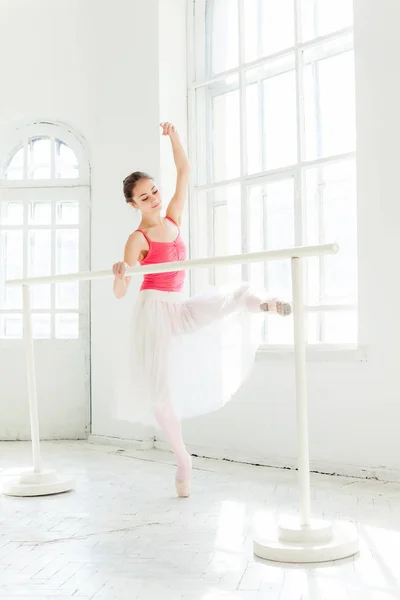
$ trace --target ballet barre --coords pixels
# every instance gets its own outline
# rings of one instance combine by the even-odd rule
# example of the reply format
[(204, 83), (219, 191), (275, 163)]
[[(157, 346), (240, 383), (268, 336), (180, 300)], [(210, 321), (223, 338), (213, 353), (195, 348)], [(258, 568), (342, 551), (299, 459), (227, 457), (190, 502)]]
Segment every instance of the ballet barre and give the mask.
[[(263, 251), (252, 253), (194, 259), (189, 260), (132, 267), (126, 269), (126, 275), (141, 275), (172, 272), (182, 270), (186, 271), (195, 268), (204, 268), (272, 261), (279, 260), (297, 258), (299, 259), (337, 253), (340, 250), (338, 244), (324, 244), (326, 245), (304, 246), (272, 251)], [(114, 277), (113, 271), (108, 270), (103, 271), (92, 271), (69, 274), (65, 274), (10, 280), (5, 283), (10, 286), (26, 286), (42, 284), (61, 283), (72, 281), (81, 281), (112, 278)]]
[[(325, 244), (208, 258), (199, 258), (176, 262), (131, 267), (126, 269), (126, 275), (131, 276), (205, 268), (289, 259), (291, 264), (293, 303), (295, 378), (296, 390), (298, 451), (299, 519), (282, 519), (278, 524), (261, 522), (256, 526), (254, 540), (254, 553), (262, 558), (280, 562), (309, 563), (330, 561), (351, 556), (358, 552), (359, 542), (356, 528), (350, 523), (333, 523), (311, 519), (309, 449), (308, 430), (305, 329), (304, 325), (303, 258), (335, 254), (340, 250), (337, 244)], [(42, 468), (41, 461), (35, 364), (29, 288), (33, 285), (62, 283), (69, 281), (84, 281), (114, 277), (112, 270), (105, 270), (29, 278), (6, 281), (9, 286), (23, 286), (24, 331), (33, 462), (33, 468), (22, 470), (4, 482), (3, 493), (12, 496), (35, 496), (61, 493), (73, 489), (74, 483), (72, 479)]]

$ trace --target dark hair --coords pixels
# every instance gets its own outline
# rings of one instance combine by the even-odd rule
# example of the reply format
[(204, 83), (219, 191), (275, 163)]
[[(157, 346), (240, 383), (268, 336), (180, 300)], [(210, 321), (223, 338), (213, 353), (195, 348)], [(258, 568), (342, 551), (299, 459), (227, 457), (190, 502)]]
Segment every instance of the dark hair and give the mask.
[(136, 171), (127, 176), (123, 181), (123, 192), (127, 203), (133, 202), (133, 195), (134, 189), (139, 181), (143, 179), (152, 179), (151, 176), (144, 172)]

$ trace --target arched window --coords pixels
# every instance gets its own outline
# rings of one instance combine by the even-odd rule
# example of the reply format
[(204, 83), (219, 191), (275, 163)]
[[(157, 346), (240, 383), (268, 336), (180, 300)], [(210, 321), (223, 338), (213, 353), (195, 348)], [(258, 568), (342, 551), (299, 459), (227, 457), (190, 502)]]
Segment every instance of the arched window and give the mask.
[(27, 142), (26, 148), (21, 145), (13, 152), (10, 158), (4, 167), (4, 179), (9, 181), (34, 180), (65, 179), (75, 179), (79, 178), (79, 167), (78, 160), (73, 150), (62, 140), (56, 138), (53, 140), (47, 136), (31, 137)]
[[(319, 344), (352, 344), (357, 341), (357, 290), (354, 63), (351, 0), (197, 0), (188, 3), (194, 18), (188, 59), (193, 73), (189, 90), (192, 139), (191, 154), (195, 178), (191, 210), (191, 247), (193, 256), (236, 253), (337, 241), (341, 247), (340, 255), (307, 260), (307, 282), (308, 342)], [(291, 297), (289, 261), (210, 270), (194, 273), (194, 282), (201, 288), (206, 277), (216, 284), (244, 278), (261, 287)], [(266, 323), (265, 342), (271, 345), (292, 344), (292, 326), (289, 319), (283, 324), (270, 318)]]
[[(20, 289), (6, 287), (4, 282), (8, 279), (74, 272), (89, 268), (89, 162), (80, 139), (65, 127), (46, 123), (36, 123), (16, 132), (15, 143), (1, 165), (0, 192), (0, 339), (18, 339), (22, 337), (22, 301)], [(32, 288), (32, 317), (35, 337), (45, 339), (78, 339), (88, 327), (89, 294), (76, 282), (53, 285), (42, 285)]]

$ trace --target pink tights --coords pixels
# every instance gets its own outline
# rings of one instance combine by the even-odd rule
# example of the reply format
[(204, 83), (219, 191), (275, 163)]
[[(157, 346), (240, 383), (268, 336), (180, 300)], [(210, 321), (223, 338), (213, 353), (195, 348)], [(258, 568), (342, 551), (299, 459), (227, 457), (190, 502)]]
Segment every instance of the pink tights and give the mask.
[(179, 419), (176, 415), (174, 409), (170, 400), (158, 403), (155, 410), (155, 417), (167, 440), (175, 456), (177, 463), (176, 479), (181, 482), (189, 480), (191, 472), (191, 458), (186, 449), (182, 435), (181, 423)]

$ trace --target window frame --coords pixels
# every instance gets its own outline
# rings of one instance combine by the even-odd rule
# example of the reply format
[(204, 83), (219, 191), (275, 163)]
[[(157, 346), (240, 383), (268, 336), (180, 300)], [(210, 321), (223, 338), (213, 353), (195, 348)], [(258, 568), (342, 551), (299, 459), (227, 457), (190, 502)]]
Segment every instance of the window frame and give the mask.
[[(0, 169), (0, 203), (16, 202), (23, 204), (23, 221), (19, 224), (0, 224), (0, 231), (21, 231), (23, 243), (22, 265), (24, 276), (26, 276), (28, 264), (29, 232), (35, 230), (49, 230), (51, 241), (51, 271), (55, 272), (56, 242), (56, 232), (62, 230), (77, 229), (79, 238), (78, 270), (90, 270), (90, 213), (91, 205), (90, 182), (90, 165), (83, 140), (69, 129), (58, 124), (36, 122), (17, 129), (8, 145), (13, 149), (5, 153)], [(32, 314), (50, 314), (51, 325), (49, 337), (35, 337), (35, 343), (80, 344), (89, 336), (90, 295), (86, 284), (79, 285), (78, 300), (78, 307), (68, 309), (56, 308), (56, 288), (51, 284), (51, 298), (49, 308), (32, 308)], [(27, 179), (27, 151), (29, 139), (50, 137), (52, 144), (51, 162), (54, 175), (55, 143), (56, 139), (68, 146), (75, 154), (79, 168), (79, 178), (69, 178)], [(55, 322), (57, 314), (73, 314), (78, 314), (79, 322), (78, 338), (55, 337)], [(79, 219), (78, 224), (57, 223), (56, 212), (57, 203), (72, 202), (79, 204)], [(51, 203), (51, 221), (45, 225), (29, 223), (29, 206), (30, 202), (39, 203)], [(24, 150), (24, 180), (4, 179), (5, 172), (14, 155), (22, 146)], [(1, 347), (10, 347), (23, 342), (23, 337), (0, 337)], [(0, 314), (23, 314), (23, 308), (8, 308), (4, 306), (0, 308)]]
[[(68, 127), (62, 124), (38, 121), (24, 125), (14, 131), (12, 135), (7, 141), (8, 149), (1, 161), (0, 172), (0, 188), (20, 188), (53, 187), (84, 186), (90, 185), (90, 163), (86, 147), (85, 141)], [(50, 138), (51, 144), (52, 170), (55, 174), (54, 159), (55, 154), (54, 150), (56, 138), (65, 144), (75, 153), (79, 167), (79, 177), (75, 178), (62, 178), (52, 177), (44, 179), (29, 179), (26, 172), (28, 145), (29, 139), (46, 137)], [(25, 168), (23, 180), (14, 180), (5, 178), (6, 171), (11, 160), (16, 153), (22, 147), (24, 150), (24, 162)]]
[[(305, 192), (305, 173), (307, 169), (356, 159), (356, 150), (306, 161), (303, 71), (305, 63), (303, 53), (314, 48), (322, 48), (323, 44), (341, 42), (340, 50), (333, 53), (334, 57), (348, 50), (354, 51), (353, 26), (344, 28), (309, 40), (302, 40), (300, 17), (301, 6), (299, 0), (293, 0), (295, 24), (295, 45), (275, 53), (245, 63), (244, 0), (238, 0), (238, 44), (239, 48), (238, 65), (231, 69), (196, 81), (196, 60), (195, 51), (197, 47), (195, 13), (196, 0), (188, 0), (187, 38), (188, 42), (188, 106), (189, 138), (189, 153), (192, 165), (192, 177), (189, 196), (190, 250), (192, 256), (198, 256), (198, 238), (200, 234), (196, 221), (196, 202), (198, 193), (205, 192), (235, 184), (240, 184), (242, 213), (242, 252), (248, 252), (247, 235), (248, 231), (247, 218), (247, 202), (251, 186), (293, 176), (295, 185), (295, 245), (304, 243), (304, 223), (307, 200)], [(294, 67), (296, 83), (297, 139), (297, 163), (283, 167), (248, 174), (246, 111), (246, 73), (252, 69), (271, 63), (290, 54), (294, 55)], [(196, 91), (235, 75), (239, 77), (238, 87), (239, 91), (240, 165), (240, 175), (235, 178), (219, 181), (197, 184), (197, 156), (196, 133), (197, 124)], [(348, 304), (308, 305), (306, 300), (306, 313), (319, 312), (321, 324), (325, 311), (355, 310), (356, 314), (358, 335), (356, 343), (344, 343), (338, 344), (320, 341), (315, 344), (310, 344), (310, 348), (321, 350), (351, 350), (358, 349), (359, 332), (358, 301)], [(275, 350), (280, 353), (289, 349), (285, 346), (274, 346), (266, 341), (262, 345), (262, 350), (269, 353)], [(195, 277), (191, 272), (191, 290), (197, 291)], [(204, 47), (211, 48), (210, 32), (204, 42)], [(247, 278), (248, 266), (243, 265), (243, 277)], [(208, 56), (200, 58), (206, 65), (212, 58)], [(320, 261), (320, 282), (322, 279), (323, 261)], [(305, 277), (307, 274), (307, 261), (305, 261)], [(325, 59), (332, 53), (326, 52)], [(322, 332), (319, 339), (323, 339)], [(210, 18), (209, 14), (204, 21)]]

